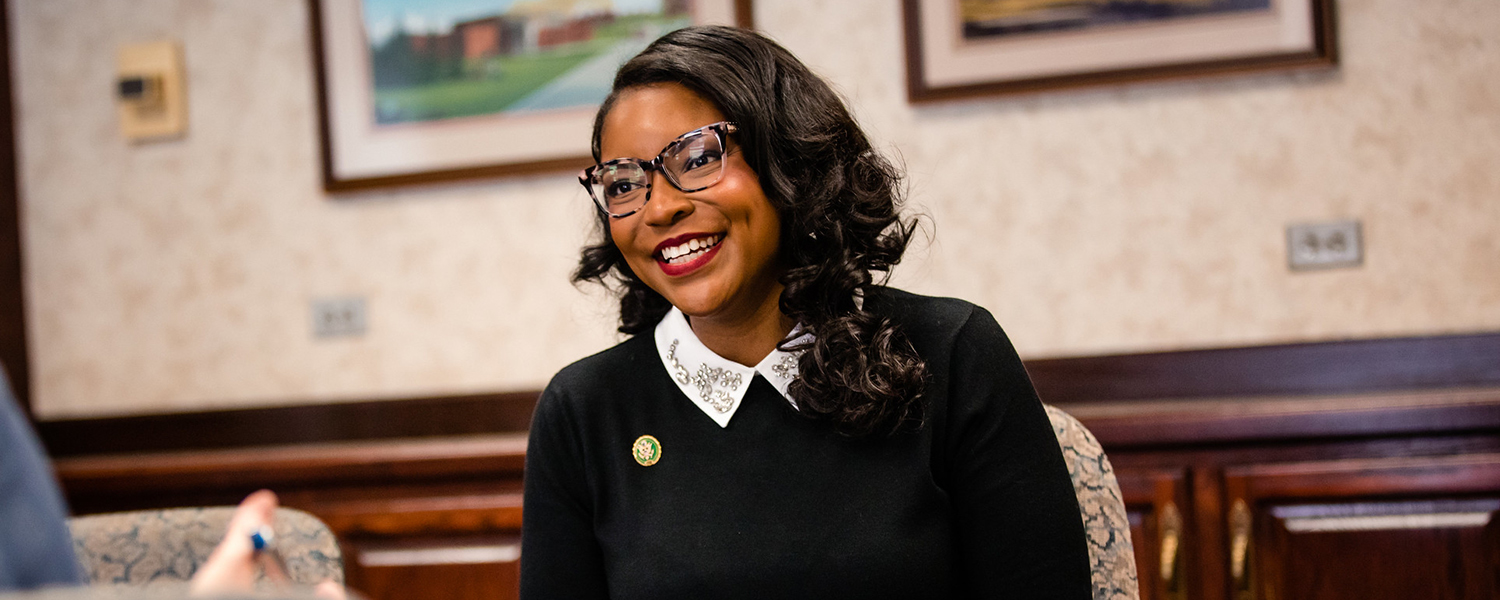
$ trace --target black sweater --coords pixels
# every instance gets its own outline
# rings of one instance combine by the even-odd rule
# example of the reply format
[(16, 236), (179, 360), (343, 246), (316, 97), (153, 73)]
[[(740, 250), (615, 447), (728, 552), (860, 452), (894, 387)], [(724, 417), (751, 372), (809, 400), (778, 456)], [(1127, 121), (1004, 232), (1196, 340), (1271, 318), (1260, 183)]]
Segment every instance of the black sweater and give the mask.
[[(526, 465), (521, 590), (523, 599), (828, 598), (1090, 598), (1089, 565), (1080, 511), (1050, 423), (1011, 344), (989, 313), (966, 302), (884, 290), (867, 298), (866, 309), (889, 317), (901, 326), (930, 370), (927, 421), (919, 432), (869, 440), (849, 440), (802, 416), (758, 374), (728, 427), (721, 428), (683, 395), (664, 368), (651, 335), (640, 335), (563, 369), (544, 390), (533, 420)], [(660, 462), (644, 467), (632, 456), (632, 445), (643, 434), (660, 440)]]

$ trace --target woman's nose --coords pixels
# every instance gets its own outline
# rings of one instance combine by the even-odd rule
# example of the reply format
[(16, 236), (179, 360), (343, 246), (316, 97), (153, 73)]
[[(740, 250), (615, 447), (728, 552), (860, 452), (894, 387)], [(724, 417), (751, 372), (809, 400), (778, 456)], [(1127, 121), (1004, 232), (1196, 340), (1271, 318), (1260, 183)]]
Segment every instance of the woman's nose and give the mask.
[(695, 208), (694, 202), (669, 182), (664, 174), (658, 172), (653, 174), (652, 186), (650, 190), (651, 196), (643, 207), (645, 223), (652, 226), (666, 226), (676, 223), (692, 213)]

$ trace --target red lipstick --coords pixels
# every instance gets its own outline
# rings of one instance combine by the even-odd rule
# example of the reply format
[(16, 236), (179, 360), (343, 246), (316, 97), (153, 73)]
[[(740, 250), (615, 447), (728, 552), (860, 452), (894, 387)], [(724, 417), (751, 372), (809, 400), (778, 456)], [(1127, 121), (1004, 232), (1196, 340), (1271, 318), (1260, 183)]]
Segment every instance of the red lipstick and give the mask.
[[(673, 237), (660, 243), (655, 249), (653, 256), (665, 275), (674, 277), (688, 274), (700, 268), (712, 260), (719, 250), (723, 240), (723, 234), (690, 233)], [(698, 253), (686, 262), (669, 262), (665, 255), (665, 250), (696, 240), (707, 240), (713, 238), (714, 244), (705, 249), (700, 248), (693, 251)]]

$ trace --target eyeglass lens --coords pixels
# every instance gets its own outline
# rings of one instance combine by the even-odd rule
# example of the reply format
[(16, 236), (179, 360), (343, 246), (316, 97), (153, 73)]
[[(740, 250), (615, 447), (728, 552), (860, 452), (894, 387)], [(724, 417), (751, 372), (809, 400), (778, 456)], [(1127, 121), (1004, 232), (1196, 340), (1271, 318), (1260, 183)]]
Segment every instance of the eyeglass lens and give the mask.
[[(720, 135), (714, 130), (705, 128), (688, 134), (670, 144), (656, 159), (671, 184), (685, 192), (697, 191), (717, 183), (722, 175), (723, 146)], [(650, 163), (626, 158), (602, 165), (595, 171), (590, 183), (594, 197), (609, 214), (618, 215), (631, 213), (645, 204), (651, 186)]]

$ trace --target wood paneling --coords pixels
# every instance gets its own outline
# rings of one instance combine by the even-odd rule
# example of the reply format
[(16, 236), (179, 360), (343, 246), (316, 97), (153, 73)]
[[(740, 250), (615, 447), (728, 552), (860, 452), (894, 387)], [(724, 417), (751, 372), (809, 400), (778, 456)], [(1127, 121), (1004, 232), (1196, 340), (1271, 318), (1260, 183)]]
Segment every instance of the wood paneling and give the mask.
[[(1269, 599), (1321, 598), (1359, 600), (1446, 600), (1495, 598), (1496, 569), (1485, 558), (1500, 542), (1493, 527), (1475, 526), (1343, 531), (1291, 532), (1280, 519), (1270, 518), (1258, 529), (1264, 542), (1259, 550), (1258, 597)], [(1367, 504), (1365, 508), (1378, 509), (1380, 504)]]
[[(1500, 496), (1500, 384), (1478, 385), (1494, 375), (1494, 365), (1474, 366), (1467, 355), (1415, 378), (1345, 382), (1351, 393), (1329, 393), (1323, 385), (1343, 374), (1308, 381), (1275, 370), (1290, 358), (1367, 356), (1378, 365), (1393, 348), (1484, 354), (1499, 336), (1457, 336), (1450, 338), (1318, 345), (1204, 352), (1260, 362), (1233, 367), (1199, 352), (1075, 359), (1034, 369), (1043, 395), (1069, 372), (1080, 379), (1066, 383), (1085, 400), (1060, 404), (1100, 438), (1115, 468), (1130, 515), (1143, 599), (1206, 600), (1319, 597), (1330, 589), (1366, 590), (1359, 581), (1343, 581), (1346, 568), (1382, 569), (1383, 586), (1409, 593), (1436, 593), (1439, 598), (1482, 592), (1500, 563), (1494, 524), (1462, 531), (1443, 528), (1411, 534), (1301, 532), (1286, 524), (1285, 509), (1334, 503), (1366, 508), (1394, 503), (1484, 500)], [(330, 524), (348, 552), (350, 581), (375, 598), (424, 597), (495, 598), (514, 593), (516, 567), (507, 549), (519, 534), (526, 429), (537, 393), (510, 394), (43, 423), (69, 500), (79, 513), (168, 506), (230, 504), (255, 488), (274, 487), (288, 506), (310, 511)], [(1160, 382), (1148, 399), (1129, 399), (1155, 377), (1179, 376), (1210, 380), (1215, 373), (1191, 373), (1215, 365), (1242, 383), (1262, 374), (1250, 390), (1282, 390), (1276, 395), (1172, 397), (1172, 393), (1212, 391), (1213, 385)], [(1238, 593), (1232, 572), (1233, 506), (1247, 505), (1255, 535), (1244, 595)], [(1162, 524), (1171, 506), (1183, 522), (1172, 582), (1162, 576)], [(1382, 555), (1417, 551), (1410, 569), (1385, 568)], [(1116, 376), (1135, 383), (1113, 391), (1086, 381)], [(1413, 577), (1447, 578), (1439, 593), (1408, 580)], [(1467, 386), (1431, 385), (1447, 375)], [(1386, 390), (1399, 379), (1420, 389)]]
[(518, 495), (526, 442), (524, 435), (504, 434), (395, 441), (391, 440), (202, 451), (182, 451), (59, 458), (54, 464), (75, 511), (82, 513), (173, 506), (232, 504), (255, 489), (270, 488), (279, 491), (285, 504), (359, 524), (359, 514), (400, 514), (442, 511), (453, 506), (412, 504), (405, 499), (490, 496), (509, 494), (518, 519)]
[[(1465, 577), (1498, 553), (1493, 534), (1438, 532), (1417, 541), (1372, 541), (1364, 534), (1345, 537), (1303, 534), (1277, 523), (1281, 508), (1332, 502), (1364, 506), (1397, 502), (1485, 499), (1500, 495), (1500, 430), (1429, 431), (1420, 436), (1302, 438), (1134, 448), (1110, 453), (1132, 521), (1132, 535), (1144, 599), (1219, 600), (1238, 597), (1232, 592), (1230, 507), (1243, 500), (1255, 511), (1252, 580), (1257, 598), (1309, 597), (1294, 594), (1319, 593), (1324, 571), (1375, 565), (1381, 550), (1352, 554), (1348, 562), (1330, 550), (1348, 544), (1421, 549), (1424, 561), (1433, 548), (1448, 548), (1450, 553), (1403, 571), (1391, 569), (1394, 589), (1426, 590), (1404, 578), (1417, 576)], [(273, 487), (287, 506), (306, 510), (326, 521), (342, 541), (350, 558), (350, 581), (376, 598), (427, 597), (436, 592), (463, 598), (501, 597), (514, 591), (513, 582), (514, 566), (505, 553), (471, 561), (473, 548), (501, 548), (520, 533), (525, 434), (496, 434), (398, 440), (379, 440), (246, 448), (65, 457), (57, 461), (59, 475), (75, 508), (81, 513), (181, 505), (231, 504), (253, 489)], [(1169, 505), (1176, 508), (1183, 525), (1173, 585), (1161, 577), (1162, 524)], [(1444, 590), (1473, 588), (1463, 577)], [(1349, 398), (1345, 408), (1361, 405)]]
[[(1191, 507), (1187, 470), (1180, 468), (1116, 468), (1116, 474), (1131, 523), (1131, 535), (1140, 586), (1140, 597), (1144, 600), (1176, 600), (1184, 598), (1189, 585), (1191, 564), (1192, 534), (1185, 510)], [(1168, 523), (1175, 521), (1178, 536), (1173, 544), (1168, 539)], [(1163, 564), (1171, 564), (1164, 570)]]
[(1469, 335), (1380, 339), (1034, 360), (1025, 364), (1044, 400), (1053, 404), (1087, 402), (1171, 398), (1242, 397), (1331, 394), (1345, 395), (1398, 390), (1429, 390), (1460, 387), (1500, 386), (1500, 333)]
[(53, 457), (94, 454), (285, 445), (355, 440), (369, 440), (527, 431), (539, 391), (395, 400), (137, 416), (44, 421), (37, 424), (39, 434)]
[(1267, 598), (1392, 599), (1421, 598), (1447, 599), (1496, 597), (1500, 568), (1492, 559), (1500, 547), (1495, 522), (1500, 506), (1500, 453), (1471, 455), (1402, 457), (1240, 465), (1226, 469), (1224, 485), (1231, 503), (1244, 503), (1253, 518), (1254, 537), (1249, 542), (1249, 580), (1241, 597)]
[[(1413, 434), (1426, 431), (1493, 430), (1500, 424), (1500, 334), (1487, 334), (1337, 342), (1027, 361), (1026, 365), (1042, 397), (1087, 421), (1106, 448), (1260, 439)], [(37, 426), (52, 456), (236, 447), (525, 431), (539, 391), (141, 416), (43, 421)]]
[[(441, 598), (447, 600), (508, 600), (519, 597), (519, 560), (482, 560), (444, 563), (441, 552), (445, 550), (483, 549), (498, 546), (496, 542), (476, 541), (463, 546), (420, 546), (397, 549), (386, 547), (357, 547), (351, 554), (350, 567), (346, 569), (350, 587), (359, 590), (372, 600), (415, 600), (429, 598)], [(365, 564), (361, 559), (368, 553), (378, 552), (390, 554), (402, 551), (410, 553), (415, 559), (414, 564)], [(510, 545), (518, 544), (519, 540), (511, 540)]]
[(1500, 428), (1500, 387), (1376, 393), (1347, 396), (1262, 397), (1096, 402), (1057, 405), (1087, 423), (1091, 431), (1108, 449), (1286, 439), (1357, 437), (1493, 431)]
[(365, 441), (202, 451), (179, 451), (62, 458), (55, 466), (76, 512), (86, 513), (179, 506), (233, 504), (253, 489), (275, 488), (284, 506), (305, 510), (323, 520), (339, 539), (345, 556), (347, 582), (372, 599), (445, 598), (487, 600), (515, 598), (518, 590), (519, 539), (522, 516), (522, 471), (526, 442), (524, 433), (418, 439)]
[(1500, 452), (1451, 456), (1420, 456), (1241, 465), (1228, 469), (1225, 476), (1226, 486), (1234, 497), (1255, 501), (1274, 499), (1335, 498), (1388, 494), (1393, 490), (1420, 495), (1436, 494), (1447, 495), (1500, 491)]

